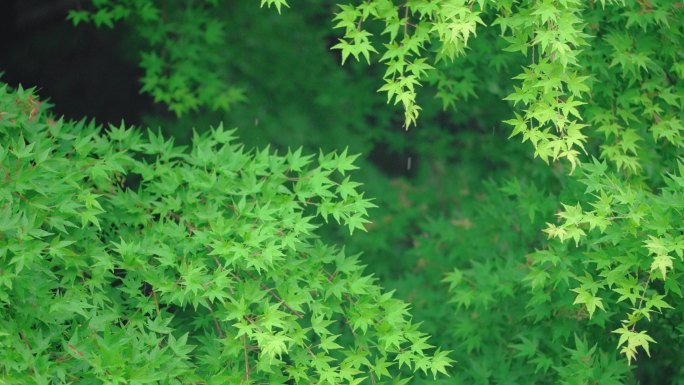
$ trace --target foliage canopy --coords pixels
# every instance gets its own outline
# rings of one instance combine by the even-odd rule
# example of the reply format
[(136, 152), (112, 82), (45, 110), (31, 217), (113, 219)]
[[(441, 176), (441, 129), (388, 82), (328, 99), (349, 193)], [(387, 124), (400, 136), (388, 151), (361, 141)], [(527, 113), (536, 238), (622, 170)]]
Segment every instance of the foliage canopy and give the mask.
[(396, 364), (425, 372), (444, 373), (451, 361), (439, 348), (432, 354), (427, 338), (408, 317), (407, 304), (380, 290), (372, 276), (365, 275), (357, 257), (322, 242), (313, 233), (322, 219), (332, 218), (348, 226), (350, 232), (366, 223), (366, 209), (373, 206), (345, 173), (354, 169), (354, 157), (345, 152), (303, 156), (301, 149), (280, 156), (269, 149), (246, 151), (223, 126), (195, 135), (191, 148), (179, 147), (150, 130), (145, 136), (135, 128), (109, 126), (105, 131), (93, 123), (55, 121), (30, 91), (11, 91), (5, 85), (0, 92), (2, 156), (4, 174), (2, 219), (2, 343), (3, 381), (10, 383), (148, 383), (283, 383), (291, 379), (298, 383), (357, 383), (368, 377), (392, 377), (387, 369)]
[[(244, 123), (273, 105), (312, 114), (336, 109), (327, 143), (318, 139), (321, 126), (306, 123), (284, 135), (279, 125), (257, 124), (240, 134), (251, 140), (263, 134), (276, 150), (245, 150), (223, 126), (194, 134), (188, 147), (174, 145), (165, 135), (131, 128), (54, 120), (30, 90), (2, 88), (1, 153), (5, 175), (0, 299), (4, 304), (0, 345), (6, 364), (0, 379), (12, 383), (77, 378), (94, 383), (156, 383), (219, 381), (266, 383), (424, 383), (458, 362), (440, 381), (473, 384), (684, 384), (684, 310), (681, 284), (684, 272), (684, 158), (684, 3), (674, 0), (406, 0), (361, 0), (344, 3), (265, 0), (258, 2), (93, 0), (88, 7), (70, 12), (72, 23), (90, 22), (111, 28), (122, 21), (141, 50), (142, 91), (168, 106), (177, 117), (149, 116), (148, 121), (182, 137), (188, 126), (233, 119)], [(394, 177), (372, 156), (382, 150), (419, 161), (405, 177)], [(287, 39), (330, 47), (344, 67), (329, 67), (317, 51), (286, 45)], [(317, 65), (301, 71), (276, 63), (301, 49), (305, 62)], [(319, 147), (337, 147), (342, 139), (355, 151), (372, 152), (359, 160), (346, 150), (307, 156)], [(371, 203), (347, 175), (358, 163), (363, 188), (377, 199)], [(375, 277), (363, 274), (360, 258), (397, 294), (382, 293)], [(243, 80), (265, 87), (278, 83), (282, 99)], [(385, 102), (400, 106), (401, 117), (379, 106)], [(326, 224), (329, 218), (347, 227), (352, 236)], [(413, 321), (406, 304), (393, 296), (414, 302)], [(425, 331), (433, 335), (441, 349), (428, 344)], [(312, 82), (310, 68), (327, 79)], [(380, 100), (365, 91), (378, 88)], [(333, 23), (319, 22), (322, 11)], [(522, 137), (523, 146), (505, 137)], [(412, 370), (432, 375), (410, 377)], [(240, 31), (245, 41), (230, 40)]]

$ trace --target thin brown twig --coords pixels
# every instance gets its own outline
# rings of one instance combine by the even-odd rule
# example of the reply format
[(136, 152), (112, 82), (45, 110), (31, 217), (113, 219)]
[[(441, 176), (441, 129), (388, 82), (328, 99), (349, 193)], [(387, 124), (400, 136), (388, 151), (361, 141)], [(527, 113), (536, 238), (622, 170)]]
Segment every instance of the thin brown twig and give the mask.
[(206, 299), (207, 305), (213, 320), (214, 326), (221, 340), (225, 338), (225, 336), (220, 325), (209, 300), (210, 299)]
[[(649, 287), (651, 279), (652, 279), (653, 271), (651, 271), (648, 276), (646, 281), (642, 292), (637, 306), (637, 311), (641, 311), (643, 303), (645, 299), (646, 293)], [(631, 331), (634, 332), (636, 328), (636, 325), (637, 321), (635, 321), (632, 325), (631, 327)]]
[(12, 192), (12, 196), (13, 195), (17, 197), (23, 201), (30, 203), (30, 202), (27, 198), (20, 194), (16, 192)]
[(31, 350), (31, 348), (30, 344), (29, 344), (24, 332), (22, 331), (20, 331), (19, 335), (20, 333), (21, 338), (25, 345), (27, 349)]
[[(300, 319), (300, 320), (304, 320), (303, 315), (290, 307), (285, 301), (276, 294), (274, 289), (270, 288), (262, 282), (259, 282), (261, 288), (267, 292), (275, 299), (293, 315)], [(253, 280), (257, 281), (257, 279), (248, 272), (246, 272)], [(239, 280), (239, 277), (235, 274), (231, 272), (230, 274), (235, 278)]]
[(160, 309), (158, 299), (157, 297), (156, 290), (155, 291), (153, 287), (152, 291), (152, 295), (155, 306), (156, 314), (159, 315), (160, 315)]
[(243, 353), (245, 368), (245, 379), (246, 384), (249, 384), (250, 380), (250, 369), (247, 351), (247, 346), (246, 339), (245, 335), (242, 336), (243, 348)]

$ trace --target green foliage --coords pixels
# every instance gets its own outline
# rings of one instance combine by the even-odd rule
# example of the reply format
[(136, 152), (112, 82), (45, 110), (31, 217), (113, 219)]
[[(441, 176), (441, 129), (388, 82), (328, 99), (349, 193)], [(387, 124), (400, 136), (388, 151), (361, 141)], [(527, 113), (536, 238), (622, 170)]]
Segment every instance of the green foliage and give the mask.
[[(304, 150), (246, 151), (222, 128), (196, 134), (188, 150), (173, 146), (168, 138), (123, 127), (101, 130), (87, 123), (54, 123), (70, 133), (65, 139), (31, 124), (53, 126), (28, 92), (5, 93), (5, 110), (24, 113), (6, 131), (5, 192), (8, 234), (21, 234), (3, 254), (4, 300), (25, 317), (5, 330), (7, 362), (18, 362), (12, 376), (60, 373), (108, 375), (119, 369), (101, 362), (113, 350), (126, 366), (149, 372), (153, 382), (158, 373), (188, 381), (215, 376), (216, 381), (367, 383), (425, 383), (423, 376), (408, 379), (408, 369), (428, 373), (427, 381), (470, 384), (684, 384), (684, 305), (682, 301), (684, 169), (682, 129), (684, 118), (684, 6), (681, 1), (477, 0), (358, 0), (337, 6), (332, 1), (168, 1), (93, 0), (88, 9), (72, 11), (70, 20), (108, 26), (123, 20), (142, 51), (143, 90), (183, 117), (151, 115), (145, 119), (182, 139), (190, 136), (187, 128), (215, 125), (217, 121), (239, 122), (246, 141), (281, 148), (305, 146)], [(407, 305), (379, 291), (377, 280), (414, 304), (413, 315), (442, 348), (433, 350), (407, 313)], [(357, 178), (378, 206), (368, 220), (365, 211), (373, 206), (346, 173), (358, 164)], [(346, 150), (310, 157), (319, 148), (346, 148), (367, 154), (357, 159)], [(43, 173), (18, 184), (11, 176), (15, 169)], [(434, 379), (450, 365), (450, 357), (460, 363), (444, 378)], [(362, 275), (359, 252), (376, 276)], [(401, 106), (403, 117), (381, 107), (386, 102)], [(532, 144), (533, 152), (505, 137), (516, 137)], [(37, 148), (54, 146), (39, 163)], [(160, 253), (159, 242), (172, 248), (174, 257)], [(20, 126), (24, 139), (8, 138)], [(333, 56), (343, 63), (342, 69), (330, 65)], [(366, 91), (380, 88), (378, 98)], [(345, 249), (325, 245), (343, 242)]]
[(364, 274), (358, 257), (321, 241), (315, 231), (328, 216), (352, 230), (365, 228), (367, 209), (373, 206), (346, 173), (356, 167), (347, 152), (303, 156), (301, 149), (280, 155), (268, 148), (248, 151), (235, 141), (234, 132), (218, 127), (194, 136), (192, 146), (180, 147), (150, 130), (146, 135), (125, 125), (102, 128), (93, 123), (56, 121), (29, 90), (11, 91), (5, 84), (0, 89), (0, 158), (3, 172), (0, 258), (0, 379), (3, 383), (178, 384), (259, 383), (359, 383), (387, 378), (402, 382), (402, 367), (431, 374), (445, 373), (451, 362), (447, 351), (433, 348), (408, 314), (408, 305), (381, 290), (373, 276)]
[[(71, 10), (68, 18), (76, 25), (85, 22), (91, 22), (98, 26), (113, 28), (116, 23), (125, 20), (146, 42), (146, 48), (141, 53), (141, 66), (144, 71), (141, 91), (150, 94), (156, 102), (165, 103), (177, 116), (203, 108), (215, 110), (228, 110), (245, 99), (244, 92), (241, 87), (232, 84), (222, 69), (230, 63), (229, 58), (222, 54), (221, 49), (226, 27), (224, 23), (212, 15), (219, 3), (215, 0), (204, 0), (197, 2), (163, 1), (98, 0), (93, 2), (93, 10)], [(276, 6), (280, 7), (280, 2), (276, 2)]]
[[(344, 37), (335, 48), (342, 50), (343, 62), (349, 55), (368, 58), (382, 46), (379, 61), (385, 64), (384, 85), (380, 87), (395, 104), (401, 103), (405, 112), (405, 126), (415, 124), (421, 107), (416, 102), (417, 87), (427, 80), (430, 72), (435, 72), (434, 79), (446, 106), (456, 105), (457, 99), (471, 96), (474, 79), (450, 80), (451, 73), (468, 72), (474, 64), (480, 73), (479, 83), (485, 82), (490, 72), (508, 71), (522, 65), (522, 73), (513, 73), (513, 89), (505, 98), (518, 108), (513, 118), (505, 121), (513, 127), (512, 137), (518, 135), (535, 146), (535, 155), (546, 161), (566, 158), (575, 169), (588, 139), (583, 121), (590, 123), (609, 136), (622, 137), (619, 123), (610, 122), (610, 110), (618, 105), (636, 109), (649, 119), (655, 138), (674, 142), (681, 125), (675, 111), (681, 110), (675, 79), (681, 78), (682, 22), (681, 3), (676, 1), (652, 2), (588, 1), (570, 0), (552, 1), (413, 0), (398, 4), (389, 0), (370, 0), (344, 6), (336, 15), (336, 27), (344, 29)], [(603, 152), (616, 160), (621, 168), (637, 168), (635, 157), (639, 135), (627, 128), (624, 140), (619, 146), (606, 144)], [(632, 92), (652, 94), (657, 87), (659, 95), (632, 102), (636, 96)], [(487, 40), (483, 45), (471, 44), (480, 28), (489, 27), (477, 38)], [(615, 119), (628, 119), (642, 114), (621, 112)], [(460, 58), (465, 55), (476, 58), (473, 63)], [(456, 85), (465, 81), (464, 89), (455, 90)], [(588, 103), (593, 107), (586, 112), (582, 107)]]
[[(682, 267), (681, 230), (672, 224), (681, 223), (682, 181), (680, 159), (684, 75), (679, 69), (684, 59), (684, 21), (681, 2), (639, 2), (533, 1), (409, 1), (401, 5), (387, 0), (371, 0), (342, 7), (335, 17), (346, 36), (338, 46), (343, 56), (374, 53), (369, 24), (380, 22), (385, 41), (379, 61), (386, 64), (385, 85), (380, 88), (396, 103), (403, 102), (406, 126), (415, 123), (419, 109), (416, 100), (416, 87), (435, 66), (437, 87), (442, 89), (440, 67), (467, 67), (455, 58), (463, 55), (479, 24), (500, 28), (500, 34), (484, 34), (489, 49), (502, 45), (503, 52), (521, 52), (528, 60), (520, 74), (513, 76), (513, 90), (505, 99), (513, 102), (515, 118), (504, 121), (514, 127), (511, 136), (520, 135), (535, 146), (535, 155), (546, 161), (567, 158), (573, 171), (579, 166), (586, 193), (577, 204), (565, 205), (557, 215), (559, 224), (547, 223), (546, 234), (561, 241), (573, 240), (576, 248), (550, 246), (553, 255), (572, 253), (585, 260), (585, 268), (574, 267), (565, 273), (577, 280), (575, 304), (584, 305), (589, 318), (611, 306), (611, 312), (626, 314), (615, 332), (620, 335), (618, 344), (629, 362), (636, 358), (637, 347), (649, 353), (649, 343), (656, 342), (644, 331), (635, 331), (638, 322), (671, 307), (664, 299), (673, 295), (681, 297), (678, 272)], [(480, 66), (498, 71), (508, 68), (519, 59), (493, 58), (474, 46), (467, 54), (490, 62)], [(579, 156), (590, 151), (594, 158), (584, 163)], [(547, 287), (555, 287), (560, 283), (551, 279)], [(533, 254), (532, 264), (544, 262)], [(440, 94), (460, 95), (452, 90)], [(456, 102), (446, 99), (445, 107)], [(656, 278), (663, 283), (654, 287)]]

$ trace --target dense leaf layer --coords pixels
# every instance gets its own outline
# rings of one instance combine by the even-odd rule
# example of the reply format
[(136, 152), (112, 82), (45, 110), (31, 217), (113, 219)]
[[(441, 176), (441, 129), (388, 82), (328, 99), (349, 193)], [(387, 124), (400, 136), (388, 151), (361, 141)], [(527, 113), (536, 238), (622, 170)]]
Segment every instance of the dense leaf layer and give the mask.
[(358, 258), (318, 240), (314, 230), (331, 217), (347, 226), (351, 232), (367, 224), (366, 209), (374, 206), (348, 177), (355, 157), (345, 152), (303, 156), (300, 149), (281, 156), (268, 149), (247, 151), (222, 126), (196, 135), (190, 148), (179, 147), (157, 134), (122, 126), (103, 129), (93, 123), (56, 121), (30, 91), (13, 91), (4, 85), (0, 89), (0, 158), (4, 175), (0, 196), (2, 201), (0, 251), (0, 380), (14, 384), (47, 383), (166, 384), (270, 383), (357, 383), (365, 379), (401, 378), (401, 371), (389, 372), (387, 368), (401, 366), (434, 374), (445, 372), (451, 361), (443, 350), (433, 351), (424, 334), (411, 322), (407, 304), (382, 291), (373, 277), (365, 274)]

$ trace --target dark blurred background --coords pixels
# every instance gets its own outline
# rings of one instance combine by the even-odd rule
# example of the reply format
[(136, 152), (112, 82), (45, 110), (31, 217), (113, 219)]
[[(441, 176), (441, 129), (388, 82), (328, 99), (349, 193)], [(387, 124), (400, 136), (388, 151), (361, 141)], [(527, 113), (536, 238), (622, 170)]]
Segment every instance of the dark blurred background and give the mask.
[(66, 20), (68, 10), (79, 6), (79, 2), (74, 0), (2, 0), (0, 4), (0, 70), (4, 72), (2, 80), (12, 86), (37, 87), (41, 96), (46, 97), (55, 105), (55, 112), (68, 118), (79, 119), (85, 116), (94, 117), (100, 122), (118, 122), (125, 118), (126, 122), (139, 124), (144, 112), (152, 108), (150, 97), (139, 93), (139, 78), (142, 72), (137, 65), (138, 53), (126, 48), (127, 40), (122, 38), (121, 30), (102, 28), (98, 29), (91, 24), (82, 24), (76, 28)]

